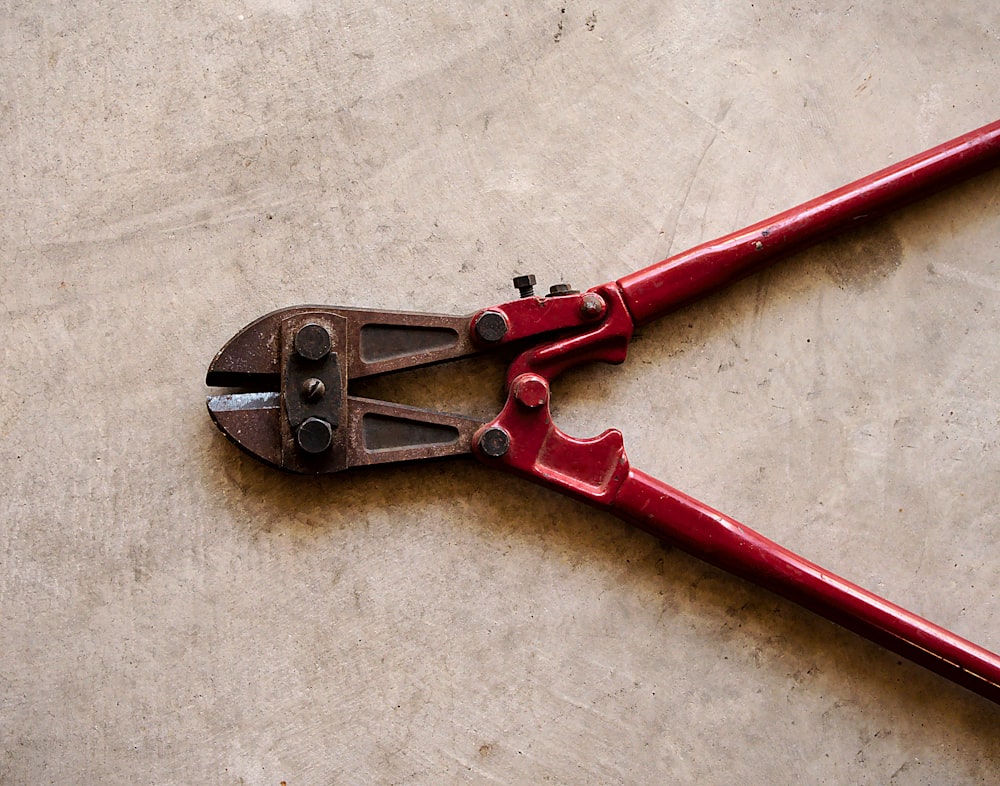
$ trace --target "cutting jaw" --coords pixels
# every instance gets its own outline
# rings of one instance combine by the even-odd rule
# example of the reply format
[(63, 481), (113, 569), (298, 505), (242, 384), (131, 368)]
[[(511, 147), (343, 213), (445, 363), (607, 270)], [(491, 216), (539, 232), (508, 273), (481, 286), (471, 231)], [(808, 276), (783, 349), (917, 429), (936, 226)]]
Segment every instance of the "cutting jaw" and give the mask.
[(322, 474), (365, 465), (448, 456), (471, 452), (473, 433), (483, 424), (475, 419), (350, 395), (349, 381), (442, 362), (477, 353), (469, 332), (472, 318), (317, 306), (298, 306), (269, 313), (240, 330), (220, 351), (209, 366), (207, 385), (233, 389), (207, 399), (209, 413), (220, 430), (243, 451), (272, 466), (296, 473)]

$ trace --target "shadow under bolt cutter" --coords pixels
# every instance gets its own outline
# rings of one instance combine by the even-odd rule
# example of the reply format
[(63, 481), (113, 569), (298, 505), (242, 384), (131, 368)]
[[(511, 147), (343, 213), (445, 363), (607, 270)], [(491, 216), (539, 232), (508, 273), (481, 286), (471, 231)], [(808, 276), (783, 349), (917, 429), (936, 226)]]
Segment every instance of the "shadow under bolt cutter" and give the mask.
[[(610, 430), (590, 440), (568, 436), (553, 425), (549, 408), (550, 382), (563, 371), (586, 362), (622, 363), (634, 328), (809, 244), (1000, 164), (1000, 120), (753, 225), (582, 293), (557, 284), (546, 298), (533, 295), (534, 277), (517, 277), (520, 298), (461, 317), (320, 306), (287, 307), (259, 318), (234, 336), (210, 363), (207, 384), (244, 391), (210, 397), (207, 406), (216, 424), (238, 447), (274, 467), (300, 473), (330, 473), (358, 466), (471, 453), (488, 467), (509, 471), (606, 510), (704, 560), (777, 593), (985, 697), (1000, 704), (1000, 657), (802, 558), (721, 513), (630, 466), (619, 430)], [(506, 376), (506, 402), (497, 416), (488, 422), (351, 395), (349, 381), (452, 360), (505, 347), (519, 351)]]

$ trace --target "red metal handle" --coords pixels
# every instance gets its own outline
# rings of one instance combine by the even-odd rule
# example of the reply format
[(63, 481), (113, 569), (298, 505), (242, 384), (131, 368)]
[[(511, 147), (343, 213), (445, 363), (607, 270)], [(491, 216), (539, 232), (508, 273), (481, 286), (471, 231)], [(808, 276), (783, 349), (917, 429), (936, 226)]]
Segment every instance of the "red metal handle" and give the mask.
[(996, 121), (880, 171), (726, 236), (707, 242), (622, 278), (618, 282), (636, 324), (647, 322), (696, 297), (726, 285), (794, 251), (819, 241), (837, 232), (987, 170), (1000, 163), (1000, 121)]
[(941, 675), (1000, 705), (1000, 656), (962, 638), (810, 562), (717, 511), (642, 472), (630, 469), (610, 508), (616, 515), (705, 561), (766, 588), (857, 633), (882, 646)]
[[(698, 296), (727, 284), (788, 253), (1000, 163), (1000, 125), (997, 121), (771, 218), (675, 256), (552, 308), (543, 298), (527, 298), (495, 308), (513, 340), (551, 332), (554, 340), (523, 352), (508, 372), (508, 399), (501, 413), (473, 436), (473, 453), (481, 460), (606, 509), (706, 561), (775, 592), (1000, 705), (1000, 657), (812, 563), (677, 490), (629, 467), (619, 432), (612, 430), (587, 441), (568, 437), (553, 425), (548, 404), (550, 378), (585, 359), (621, 362), (632, 328)], [(588, 312), (582, 298), (600, 296), (593, 329), (558, 336), (558, 328), (585, 326)]]
[(489, 466), (505, 469), (606, 510), (705, 561), (755, 583), (813, 611), (999, 704), (1000, 700), (1000, 656), (962, 638), (822, 568), (670, 486), (630, 467), (620, 431), (610, 430), (592, 439), (577, 439), (564, 434), (553, 424), (549, 404), (549, 385), (543, 376), (528, 372), (513, 379), (504, 408), (494, 421), (483, 425), (473, 438), (473, 454)]

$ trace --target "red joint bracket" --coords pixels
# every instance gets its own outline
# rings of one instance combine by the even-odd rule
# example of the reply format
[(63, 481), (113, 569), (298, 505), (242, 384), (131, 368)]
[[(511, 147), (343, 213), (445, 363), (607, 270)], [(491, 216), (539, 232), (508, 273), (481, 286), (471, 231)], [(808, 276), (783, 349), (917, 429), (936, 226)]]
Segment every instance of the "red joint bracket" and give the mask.
[(473, 439), (474, 454), (487, 465), (505, 469), (600, 507), (610, 507), (629, 470), (621, 433), (613, 428), (594, 438), (582, 439), (572, 437), (559, 430), (552, 422), (549, 404), (549, 385), (546, 379), (535, 373), (523, 373), (510, 383), (507, 401), (498, 417), (478, 430)]
[[(598, 362), (617, 364), (624, 362), (633, 331), (633, 320), (616, 283), (608, 283), (595, 288), (580, 296), (581, 300), (575, 313), (573, 326), (577, 330), (560, 336), (555, 336), (552, 341), (528, 350), (517, 357), (508, 370), (507, 381), (509, 387), (517, 377), (527, 373), (536, 374), (550, 381), (570, 368), (587, 363)], [(584, 319), (579, 316), (587, 303), (596, 304), (598, 298), (603, 306), (594, 310), (595, 316)]]

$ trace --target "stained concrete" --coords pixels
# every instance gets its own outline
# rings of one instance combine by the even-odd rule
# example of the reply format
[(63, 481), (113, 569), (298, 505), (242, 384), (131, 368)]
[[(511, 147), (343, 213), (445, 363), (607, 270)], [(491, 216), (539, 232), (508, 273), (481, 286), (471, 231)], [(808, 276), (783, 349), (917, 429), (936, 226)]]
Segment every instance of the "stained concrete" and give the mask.
[[(239, 454), (213, 427), (204, 409), (203, 373), (214, 352), (238, 328), (266, 310), (307, 301), (461, 314), (510, 297), (514, 273), (589, 287), (782, 209), (1000, 116), (1000, 11), (995, 3), (689, 2), (322, 3), (303, 0), (106, 3), (5, 2), (2, 18), (0, 261), (0, 554), (0, 781), (6, 784), (660, 783), (996, 784), (1000, 779), (999, 708), (790, 605), (568, 500), (464, 460), (312, 479), (283, 476)], [(1000, 174), (990, 174), (796, 258), (642, 330), (624, 367), (576, 371), (555, 386), (556, 420), (574, 435), (620, 426), (633, 462), (823, 564), (991, 648), (1000, 650), (1000, 447)], [(485, 417), (497, 407), (502, 370), (479, 361), (387, 382), (379, 393)]]

